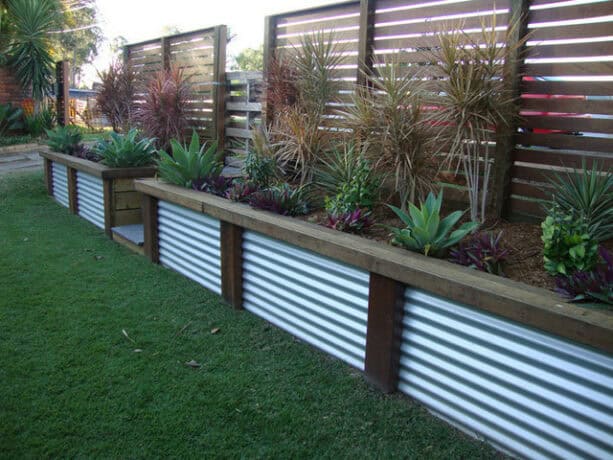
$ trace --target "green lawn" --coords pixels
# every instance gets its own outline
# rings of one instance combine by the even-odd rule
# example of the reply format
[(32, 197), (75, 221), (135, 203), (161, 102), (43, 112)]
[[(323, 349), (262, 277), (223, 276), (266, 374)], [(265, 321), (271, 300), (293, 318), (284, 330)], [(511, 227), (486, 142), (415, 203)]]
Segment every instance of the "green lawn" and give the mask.
[[(462, 435), (401, 395), (385, 396), (367, 386), (358, 372), (300, 342), (247, 312), (234, 311), (217, 297), (182, 276), (155, 265), (108, 240), (100, 229), (73, 215), (46, 196), (41, 174), (0, 177), (0, 442), (0, 458), (150, 458), (154, 457), (367, 458), (489, 458), (498, 456), (490, 447)], [(202, 364), (198, 369), (184, 365), (192, 359)]]

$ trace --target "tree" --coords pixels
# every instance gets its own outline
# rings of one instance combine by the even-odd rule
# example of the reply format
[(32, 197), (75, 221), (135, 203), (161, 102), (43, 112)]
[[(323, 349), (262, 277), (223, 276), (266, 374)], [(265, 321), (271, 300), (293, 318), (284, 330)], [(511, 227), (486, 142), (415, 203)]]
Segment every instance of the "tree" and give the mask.
[(236, 61), (235, 70), (250, 71), (263, 71), (263, 45), (258, 49), (248, 48), (244, 50), (235, 57)]

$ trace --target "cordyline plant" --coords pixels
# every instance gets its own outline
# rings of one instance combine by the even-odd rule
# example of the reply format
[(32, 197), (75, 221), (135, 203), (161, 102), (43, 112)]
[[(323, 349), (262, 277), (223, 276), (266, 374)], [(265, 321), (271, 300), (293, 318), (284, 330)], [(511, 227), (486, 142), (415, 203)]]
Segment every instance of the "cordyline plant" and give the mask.
[(170, 145), (171, 139), (183, 140), (188, 126), (187, 114), (189, 101), (191, 96), (191, 87), (189, 79), (181, 68), (172, 67), (156, 73), (149, 82), (144, 102), (139, 110), (138, 118), (147, 136), (156, 138), (160, 148), (167, 149)]
[[(512, 93), (512, 82), (507, 72), (515, 65), (514, 59), (526, 39), (514, 43), (510, 38), (520, 26), (520, 18), (511, 20), (506, 30), (506, 37), (501, 38), (496, 28), (495, 14), (488, 25), (483, 21), (480, 33), (474, 34), (466, 33), (462, 25), (454, 27), (448, 32), (437, 33), (439, 42), (432, 52), (431, 60), (435, 63), (442, 78), (436, 79), (438, 97), (435, 102), (437, 110), (433, 112), (433, 121), (437, 126), (450, 127), (443, 132), (446, 138), (444, 145), (448, 146), (447, 157), (449, 163), (457, 163), (457, 169), (461, 168), (467, 181), (471, 220), (483, 222), (485, 218), (492, 164), (491, 152), (492, 142), (496, 129), (510, 125), (517, 112), (517, 102)], [(515, 44), (511, 46), (499, 46), (499, 42)]]
[(136, 76), (130, 65), (120, 61), (116, 61), (111, 63), (108, 69), (98, 74), (102, 82), (101, 87), (96, 97), (97, 105), (102, 114), (106, 116), (115, 132), (123, 131), (127, 132), (135, 120), (134, 100)]
[(269, 62), (266, 75), (266, 85), (265, 108), (268, 120), (273, 120), (275, 113), (278, 113), (289, 107), (295, 105), (297, 97), (297, 90), (295, 84), (296, 76), (295, 71), (291, 65), (281, 56), (272, 56)]
[(438, 168), (433, 155), (435, 138), (432, 132), (432, 126), (427, 123), (423, 115), (424, 96), (423, 83), (414, 69), (404, 68), (397, 62), (385, 62), (370, 74), (366, 74), (367, 87), (357, 89), (353, 98), (353, 104), (341, 113), (346, 127), (352, 130), (357, 140), (364, 146), (368, 157), (383, 175), (393, 175), (395, 191), (399, 194), (403, 210), (406, 210), (406, 205), (423, 199), (432, 189)]

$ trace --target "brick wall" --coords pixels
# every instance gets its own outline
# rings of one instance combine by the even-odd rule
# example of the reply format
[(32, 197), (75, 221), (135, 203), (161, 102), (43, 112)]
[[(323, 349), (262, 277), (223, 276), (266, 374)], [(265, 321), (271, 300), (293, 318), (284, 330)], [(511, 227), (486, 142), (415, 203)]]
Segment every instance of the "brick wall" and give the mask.
[(28, 98), (28, 93), (22, 89), (13, 74), (10, 68), (6, 67), (0, 67), (0, 104), (4, 104), (10, 102), (14, 104), (20, 104), (24, 99)]

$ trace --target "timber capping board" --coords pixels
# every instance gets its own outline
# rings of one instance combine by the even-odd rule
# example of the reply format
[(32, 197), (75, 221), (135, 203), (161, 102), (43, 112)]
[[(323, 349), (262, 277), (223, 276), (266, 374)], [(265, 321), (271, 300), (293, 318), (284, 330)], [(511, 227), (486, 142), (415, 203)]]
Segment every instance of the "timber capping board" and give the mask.
[(135, 180), (136, 190), (152, 197), (177, 204), (249, 230), (255, 231), (286, 242), (429, 292), (570, 340), (602, 350), (613, 354), (613, 312), (585, 309), (563, 301), (552, 292), (443, 261), (430, 258), (380, 242), (336, 231), (311, 223), (262, 211), (209, 194), (195, 191), (164, 183), (154, 179)]
[(135, 178), (136, 177), (151, 177), (155, 175), (156, 171), (155, 167), (116, 168), (111, 168), (102, 164), (88, 160), (61, 153), (41, 151), (39, 153), (42, 157), (86, 173), (105, 179)]

